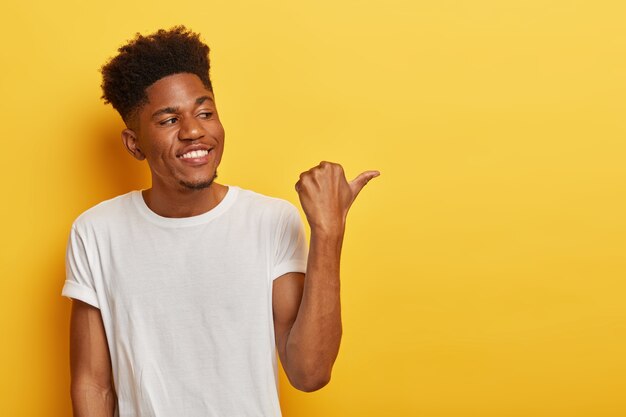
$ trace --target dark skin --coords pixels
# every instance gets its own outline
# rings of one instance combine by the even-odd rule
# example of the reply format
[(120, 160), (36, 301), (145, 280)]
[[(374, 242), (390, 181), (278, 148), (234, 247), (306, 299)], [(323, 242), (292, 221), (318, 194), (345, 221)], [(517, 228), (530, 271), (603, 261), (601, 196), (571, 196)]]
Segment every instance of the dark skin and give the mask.
[[(226, 193), (226, 187), (216, 183), (211, 184), (223, 154), (225, 133), (218, 116), (213, 93), (207, 89), (197, 76), (190, 74), (176, 74), (159, 80), (146, 90), (148, 101), (131, 119), (130, 126), (122, 132), (122, 139), (128, 151), (138, 160), (147, 160), (152, 176), (152, 187), (144, 192), (144, 198), (148, 206), (156, 213), (165, 217), (189, 217), (209, 211), (219, 203)], [(209, 150), (209, 154), (199, 160), (181, 158), (183, 153), (192, 148), (204, 148)], [(207, 188), (195, 189), (191, 187), (199, 187), (210, 184)]]
[[(329, 382), (333, 365), (338, 353), (342, 332), (339, 284), (340, 256), (348, 210), (358, 194), (368, 181), (379, 175), (379, 171), (365, 171), (352, 181), (347, 181), (340, 165), (324, 162), (301, 174), (295, 188), (311, 229), (307, 273), (287, 273), (273, 281), (273, 313), (277, 351), (284, 369), (293, 386), (304, 391), (318, 390)], [(202, 214), (214, 208), (225, 196), (227, 187), (213, 181), (224, 150), (224, 130), (219, 120), (213, 93), (206, 89), (197, 75), (182, 73), (162, 78), (146, 90), (148, 100), (128, 123), (128, 128), (121, 133), (127, 151), (138, 160), (147, 160), (152, 176), (152, 187), (142, 194), (150, 210), (164, 217), (187, 217)], [(103, 326), (97, 309), (77, 301), (73, 309), (72, 346), (72, 387), (75, 416), (112, 417), (110, 402), (113, 395), (111, 369)], [(101, 407), (85, 405), (90, 401), (103, 402)], [(75, 411), (85, 410), (84, 415)]]

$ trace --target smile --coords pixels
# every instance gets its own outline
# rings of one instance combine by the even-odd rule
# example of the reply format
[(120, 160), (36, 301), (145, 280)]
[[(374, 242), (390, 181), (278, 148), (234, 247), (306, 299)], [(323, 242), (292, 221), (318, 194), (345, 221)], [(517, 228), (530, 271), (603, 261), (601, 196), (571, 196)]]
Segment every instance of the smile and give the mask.
[(197, 150), (189, 152), (188, 152), (180, 156), (179, 158), (186, 159), (197, 158), (201, 158), (208, 155), (209, 151), (207, 150)]

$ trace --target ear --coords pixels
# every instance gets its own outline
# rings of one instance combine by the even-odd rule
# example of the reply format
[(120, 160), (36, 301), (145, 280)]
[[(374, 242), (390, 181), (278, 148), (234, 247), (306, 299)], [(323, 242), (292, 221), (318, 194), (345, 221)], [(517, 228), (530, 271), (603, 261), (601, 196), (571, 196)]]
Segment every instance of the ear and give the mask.
[(141, 151), (136, 133), (132, 130), (127, 128), (122, 131), (121, 136), (123, 142), (128, 152), (136, 159), (141, 161), (145, 159), (145, 154)]

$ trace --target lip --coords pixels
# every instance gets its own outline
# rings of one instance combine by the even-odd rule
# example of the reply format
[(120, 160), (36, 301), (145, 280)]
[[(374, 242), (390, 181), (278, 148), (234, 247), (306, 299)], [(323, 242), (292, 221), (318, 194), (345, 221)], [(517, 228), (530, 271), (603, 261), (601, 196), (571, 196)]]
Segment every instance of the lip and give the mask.
[[(212, 157), (213, 153), (213, 147), (208, 146), (203, 144), (193, 144), (195, 145), (190, 145), (182, 149), (176, 156), (178, 160), (189, 166), (198, 166), (207, 164)], [(207, 155), (201, 157), (195, 158), (182, 158), (182, 155), (192, 151), (198, 151), (200, 150), (204, 150), (208, 151)]]
[[(206, 150), (210, 152), (213, 148), (203, 144), (193, 144), (195, 145), (191, 145), (184, 148), (176, 154), (176, 158), (182, 159), (181, 156), (189, 152), (194, 151), (202, 150)], [(200, 158), (190, 158), (193, 159), (202, 159)]]

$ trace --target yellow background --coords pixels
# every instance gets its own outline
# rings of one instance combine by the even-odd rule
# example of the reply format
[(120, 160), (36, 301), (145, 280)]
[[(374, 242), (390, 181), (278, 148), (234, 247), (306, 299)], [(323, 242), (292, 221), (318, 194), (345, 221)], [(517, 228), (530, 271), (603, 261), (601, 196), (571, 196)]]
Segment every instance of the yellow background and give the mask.
[(118, 115), (101, 101), (99, 67), (132, 35), (182, 23), (201, 33), (212, 49), (212, 77), (227, 141), (220, 181), (298, 202), (293, 187), (299, 173), (325, 159), (342, 163), (351, 178), (367, 168), (383, 172), (362, 191), (350, 215), (342, 263), (342, 293), (345, 334), (330, 386), (314, 394), (298, 393), (281, 380), (284, 417), (405, 416), (435, 417), (590, 416), (626, 416), (626, 3), (622, 1), (530, 0), (431, 0), (263, 2), (121, 1), (93, 2), (63, 0), (54, 2), (4, 2), (0, 24), (1, 46), (0, 108), (2, 141), (0, 157), (2, 197), (0, 342), (0, 416), (70, 416), (68, 346), (70, 301), (62, 297), (65, 246), (70, 224), (79, 213), (105, 199), (149, 184), (148, 169), (125, 154), (118, 135), (123, 126)]

